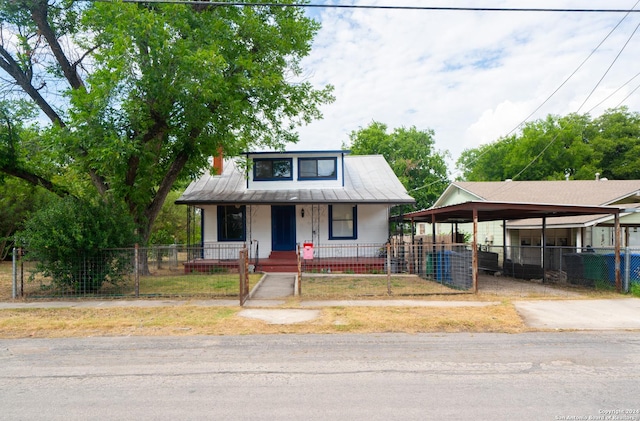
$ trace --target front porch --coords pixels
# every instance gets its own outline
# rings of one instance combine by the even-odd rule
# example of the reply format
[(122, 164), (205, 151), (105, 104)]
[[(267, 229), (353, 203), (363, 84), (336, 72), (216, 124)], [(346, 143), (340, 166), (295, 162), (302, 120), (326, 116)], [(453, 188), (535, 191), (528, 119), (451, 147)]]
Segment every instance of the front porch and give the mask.
[[(343, 273), (366, 274), (378, 274), (386, 272), (386, 257), (361, 256), (343, 257), (330, 257), (307, 259), (302, 258), (296, 251), (272, 251), (268, 258), (251, 258), (248, 263), (254, 272), (275, 273), (297, 273), (300, 265), (301, 272), (318, 273)], [(240, 263), (238, 259), (212, 259), (196, 258), (184, 263), (184, 273), (191, 273), (197, 272), (203, 273), (238, 272), (238, 267)]]

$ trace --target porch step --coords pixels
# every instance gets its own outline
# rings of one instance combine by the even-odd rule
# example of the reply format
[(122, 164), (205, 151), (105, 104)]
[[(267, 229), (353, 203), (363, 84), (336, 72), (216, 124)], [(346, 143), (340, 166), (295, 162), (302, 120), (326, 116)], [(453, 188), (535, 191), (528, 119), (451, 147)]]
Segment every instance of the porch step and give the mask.
[(267, 259), (260, 259), (255, 271), (270, 272), (284, 272), (293, 273), (298, 271), (297, 260), (297, 255), (296, 251), (272, 251)]
[(296, 264), (274, 264), (270, 262), (266, 264), (258, 264), (256, 271), (268, 273), (297, 273), (298, 269)]

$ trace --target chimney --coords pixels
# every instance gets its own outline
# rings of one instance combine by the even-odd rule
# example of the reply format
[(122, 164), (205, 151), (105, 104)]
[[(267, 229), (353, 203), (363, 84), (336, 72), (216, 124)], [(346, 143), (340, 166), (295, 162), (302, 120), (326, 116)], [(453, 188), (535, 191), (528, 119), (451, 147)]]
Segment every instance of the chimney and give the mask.
[(600, 180), (600, 174), (601, 173), (597, 172), (595, 174), (595, 180), (598, 181)]
[(215, 175), (221, 175), (223, 171), (223, 166), (224, 156), (222, 147), (220, 147), (219, 146), (217, 155), (213, 157), (213, 164), (212, 173)]

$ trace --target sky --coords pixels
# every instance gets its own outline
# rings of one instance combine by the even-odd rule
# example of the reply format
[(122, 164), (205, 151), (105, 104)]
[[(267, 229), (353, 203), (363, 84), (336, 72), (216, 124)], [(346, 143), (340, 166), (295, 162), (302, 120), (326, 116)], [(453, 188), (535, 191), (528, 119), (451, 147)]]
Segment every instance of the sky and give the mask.
[[(640, 111), (640, 78), (640, 42), (640, 13), (591, 13), (446, 11), (314, 8), (305, 12), (321, 23), (322, 28), (315, 37), (311, 53), (302, 61), (303, 79), (318, 87), (334, 85), (336, 101), (321, 107), (324, 118), (300, 129), (300, 143), (288, 146), (287, 150), (328, 150), (349, 146), (349, 134), (376, 121), (386, 124), (389, 129), (414, 126), (419, 130), (434, 130), (436, 150), (449, 153), (450, 171), (462, 151), (494, 141), (509, 134), (523, 122), (541, 119), (550, 114), (588, 113), (594, 118), (610, 108), (625, 104), (632, 111)], [(338, 0), (335, 4), (477, 7), (640, 9), (640, 0)], [(322, 0), (311, 3), (328, 3)]]

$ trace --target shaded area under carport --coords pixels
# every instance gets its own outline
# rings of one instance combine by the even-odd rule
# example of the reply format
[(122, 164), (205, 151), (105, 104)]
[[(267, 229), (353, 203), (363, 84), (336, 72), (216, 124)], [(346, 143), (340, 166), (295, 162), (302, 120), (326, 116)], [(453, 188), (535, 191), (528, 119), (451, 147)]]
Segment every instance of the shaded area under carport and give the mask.
[(615, 283), (617, 291), (621, 291), (620, 260), (620, 246), (621, 242), (620, 215), (622, 209), (611, 206), (594, 206), (524, 203), (512, 202), (469, 201), (459, 204), (427, 209), (406, 214), (391, 219), (395, 221), (411, 222), (412, 226), (417, 222), (423, 222), (432, 224), (433, 233), (432, 237), (434, 250), (436, 246), (435, 241), (435, 227), (437, 223), (473, 223), (472, 252), (472, 272), (473, 284), (472, 289), (476, 294), (478, 290), (478, 222), (501, 220), (504, 221), (502, 229), (506, 231), (506, 220), (541, 218), (543, 239), (541, 246), (544, 255), (545, 243), (546, 219), (550, 217), (562, 217), (586, 215), (613, 215), (615, 230)]

